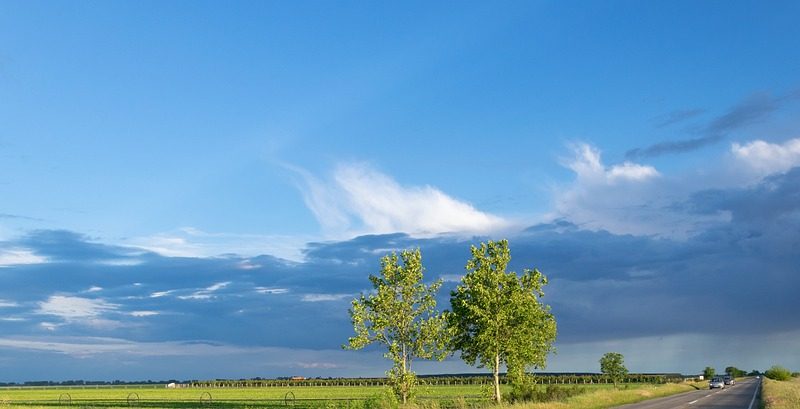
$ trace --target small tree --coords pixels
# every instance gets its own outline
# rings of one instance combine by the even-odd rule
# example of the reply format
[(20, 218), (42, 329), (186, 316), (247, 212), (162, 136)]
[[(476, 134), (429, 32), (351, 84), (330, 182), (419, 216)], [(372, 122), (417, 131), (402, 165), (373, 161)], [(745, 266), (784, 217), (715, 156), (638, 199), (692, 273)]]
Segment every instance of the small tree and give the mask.
[(705, 379), (710, 379), (714, 377), (715, 373), (715, 369), (707, 366), (704, 370), (703, 373)]
[(446, 355), (446, 322), (441, 313), (437, 313), (435, 296), (441, 285), (441, 279), (427, 287), (422, 281), (424, 269), (422, 265), (420, 249), (401, 251), (402, 266), (396, 252), (381, 258), (381, 277), (370, 275), (369, 279), (373, 286), (375, 293), (366, 296), (362, 293), (359, 298), (352, 301), (352, 306), (349, 311), (356, 335), (349, 339), (345, 349), (360, 349), (372, 343), (384, 344), (388, 350), (384, 356), (392, 360), (393, 365), (387, 375), (396, 394), (406, 404), (416, 382), (416, 377), (411, 368), (413, 358), (442, 360)]
[(776, 365), (765, 371), (764, 375), (769, 378), (774, 380), (783, 381), (789, 380), (791, 377), (791, 372), (787, 369), (781, 366)]
[(734, 366), (729, 366), (725, 368), (725, 373), (729, 375), (734, 378), (745, 376), (746, 372)]
[(507, 240), (495, 242), (481, 243), (480, 247), (471, 246), (472, 257), (466, 264), (467, 273), (462, 279), (461, 283), (451, 294), (452, 312), (448, 314), (448, 324), (453, 335), (451, 348), (461, 351), (461, 358), (469, 364), (492, 368), (494, 383), (493, 396), (496, 402), (501, 403), (499, 372), (501, 367), (505, 363), (511, 382), (522, 382), (527, 366), (544, 367), (556, 335), (556, 322), (548, 307), (538, 301), (544, 294), (542, 289), (547, 283), (546, 277), (536, 269), (524, 271), (521, 277), (514, 272), (505, 272), (511, 258)]
[(621, 382), (628, 373), (628, 371), (624, 364), (624, 358), (622, 354), (614, 352), (609, 352), (604, 354), (600, 361), (601, 372), (611, 378), (614, 384), (615, 390), (619, 382)]

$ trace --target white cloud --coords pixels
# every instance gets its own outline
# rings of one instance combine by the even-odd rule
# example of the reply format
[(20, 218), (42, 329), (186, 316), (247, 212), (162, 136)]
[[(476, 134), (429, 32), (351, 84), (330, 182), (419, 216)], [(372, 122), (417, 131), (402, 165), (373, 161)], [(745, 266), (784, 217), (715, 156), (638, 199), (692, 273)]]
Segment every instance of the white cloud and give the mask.
[(0, 249), (0, 268), (19, 265), (40, 264), (48, 262), (47, 258), (37, 255), (28, 249), (14, 248), (8, 249)]
[(237, 264), (237, 268), (244, 270), (248, 270), (261, 268), (263, 266), (262, 265), (254, 263), (250, 260), (243, 260)]
[(49, 322), (42, 322), (38, 325), (42, 328), (48, 331), (54, 331), (62, 324), (58, 324)]
[(456, 274), (444, 274), (439, 277), (444, 281), (442, 282), (455, 283), (461, 283), (463, 276), (464, 275)]
[(178, 299), (185, 300), (205, 300), (217, 297), (212, 293), (214, 293), (228, 286), (232, 282), (219, 282), (221, 283), (216, 283), (204, 289), (196, 291), (188, 295), (177, 296)]
[(183, 300), (204, 300), (211, 299), (212, 295), (206, 293), (197, 292), (187, 295), (177, 296), (178, 299)]
[(91, 299), (79, 297), (65, 296), (50, 296), (48, 300), (39, 303), (39, 308), (35, 313), (46, 315), (52, 315), (57, 316), (67, 321), (73, 320), (94, 319), (106, 313), (117, 310), (118, 304), (109, 303), (101, 299)]
[(165, 291), (159, 291), (151, 293), (149, 297), (152, 298), (158, 298), (166, 296), (176, 291), (177, 290), (167, 290)]
[(298, 365), (300, 368), (307, 369), (327, 369), (340, 368), (341, 366), (337, 364), (328, 362), (299, 362)]
[[(102, 329), (114, 329), (123, 326), (121, 322), (102, 317), (107, 314), (116, 312), (119, 306), (118, 304), (109, 303), (101, 299), (91, 299), (79, 297), (65, 296), (50, 296), (47, 301), (40, 302), (38, 310), (34, 312), (43, 315), (50, 315), (60, 317), (65, 323), (82, 325)], [(43, 328), (50, 330), (54, 330), (62, 324), (55, 324), (44, 322), (40, 324)]]
[(132, 311), (129, 315), (136, 317), (145, 317), (159, 315), (160, 313), (156, 311)]
[(554, 207), (550, 219), (565, 219), (587, 230), (605, 230), (619, 234), (652, 235), (676, 238), (687, 237), (704, 223), (719, 221), (722, 215), (691, 216), (671, 210), (671, 206), (684, 200), (699, 185), (693, 180), (681, 180), (687, 177), (671, 178), (665, 177), (652, 166), (628, 162), (615, 165), (604, 164), (599, 150), (585, 143), (572, 145), (573, 157), (560, 160), (562, 164), (575, 172), (575, 180), (568, 185), (556, 187), (553, 193)]
[(311, 293), (309, 294), (304, 294), (301, 299), (301, 301), (306, 302), (315, 302), (338, 301), (353, 296), (350, 294), (327, 294)]
[(731, 151), (736, 159), (741, 163), (757, 172), (762, 176), (774, 173), (787, 171), (793, 167), (800, 166), (800, 138), (786, 140), (783, 144), (777, 144), (771, 143), (761, 140), (757, 140), (741, 145), (738, 143), (733, 143), (731, 147)]
[(227, 282), (222, 282), (214, 284), (206, 288), (205, 291), (212, 292), (214, 292), (226, 287), (232, 282), (229, 281)]
[(304, 180), (301, 189), (306, 204), (325, 230), (335, 233), (389, 233), (402, 232), (417, 236), (451, 232), (484, 233), (505, 227), (509, 223), (500, 217), (480, 211), (470, 204), (453, 198), (433, 186), (402, 186), (393, 179), (363, 164), (349, 164), (337, 167), (329, 184), (322, 183), (304, 170), (293, 168)]
[(93, 292), (98, 292), (103, 290), (103, 288), (98, 286), (91, 286), (90, 288), (85, 291), (86, 292), (90, 293)]
[(620, 182), (627, 181), (640, 182), (660, 176), (659, 172), (654, 167), (627, 162), (609, 167), (602, 164), (600, 151), (588, 144), (582, 143), (573, 145), (574, 157), (563, 161), (565, 165), (574, 171), (579, 179), (585, 183), (598, 184), (614, 184)]
[(19, 304), (13, 301), (6, 300), (2, 299), (0, 299), (0, 308), (16, 307), (20, 305)]

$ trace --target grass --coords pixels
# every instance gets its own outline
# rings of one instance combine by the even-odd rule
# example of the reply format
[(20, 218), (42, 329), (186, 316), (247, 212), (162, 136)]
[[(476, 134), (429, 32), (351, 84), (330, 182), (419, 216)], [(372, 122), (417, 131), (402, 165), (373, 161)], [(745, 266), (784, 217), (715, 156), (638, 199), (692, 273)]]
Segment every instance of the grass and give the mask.
[(627, 388), (617, 390), (606, 387), (593, 389), (584, 394), (571, 397), (559, 402), (531, 403), (524, 403), (507, 406), (510, 409), (602, 409), (641, 401), (695, 390), (707, 387), (706, 383), (683, 383), (677, 384), (650, 385), (650, 384), (631, 385)]
[[(21, 408), (87, 407), (98, 408), (136, 407), (141, 408), (197, 408), (208, 407), (214, 409), (243, 409), (272, 407), (319, 408), (345, 408), (359, 409), (364, 406), (364, 402), (373, 401), (384, 394), (387, 389), (383, 386), (331, 386), (307, 387), (232, 388), (187, 388), (183, 389), (149, 388), (56, 388), (0, 389), (0, 409)], [(463, 385), (419, 386), (417, 395), (423, 399), (433, 399), (454, 402), (459, 399), (468, 399), (475, 400), (480, 397), (482, 387)]]
[(769, 409), (793, 409), (800, 408), (800, 378), (793, 378), (787, 381), (776, 381), (764, 377), (762, 387), (762, 408)]
[[(0, 409), (100, 408), (183, 409), (197, 408), (220, 409), (254, 409), (258, 408), (293, 409), (395, 409), (390, 401), (384, 398), (387, 389), (382, 386), (320, 386), (316, 387), (220, 388), (199, 388), (177, 389), (155, 388), (92, 388), (0, 389)], [(611, 385), (579, 385), (585, 392), (558, 402), (502, 405), (510, 409), (599, 409), (697, 389), (691, 383), (658, 385), (646, 384), (628, 384), (615, 391)], [(420, 386), (417, 390), (417, 404), (409, 407), (423, 409), (454, 409), (495, 408), (484, 396), (481, 385), (442, 385), (438, 386)], [(285, 400), (287, 394), (294, 394), (294, 400)], [(69, 404), (65, 394), (69, 394)], [(129, 405), (128, 396), (132, 397)]]

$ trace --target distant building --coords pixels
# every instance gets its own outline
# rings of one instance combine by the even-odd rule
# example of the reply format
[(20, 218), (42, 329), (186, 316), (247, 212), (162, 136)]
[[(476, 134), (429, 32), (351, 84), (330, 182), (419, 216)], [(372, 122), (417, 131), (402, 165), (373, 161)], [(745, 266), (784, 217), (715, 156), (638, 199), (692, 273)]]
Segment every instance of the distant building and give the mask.
[(173, 382), (171, 383), (166, 384), (166, 388), (171, 388), (169, 389), (177, 388), (177, 384)]
[(294, 381), (299, 381), (306, 380), (306, 378), (302, 376), (292, 376), (290, 379)]

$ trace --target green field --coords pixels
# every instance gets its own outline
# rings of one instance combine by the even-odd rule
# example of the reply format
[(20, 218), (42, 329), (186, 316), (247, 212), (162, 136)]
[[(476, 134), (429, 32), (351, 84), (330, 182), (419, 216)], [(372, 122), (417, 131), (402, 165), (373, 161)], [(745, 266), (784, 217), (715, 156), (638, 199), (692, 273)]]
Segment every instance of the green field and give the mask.
[[(40, 408), (166, 408), (173, 409), (190, 408), (229, 409), (274, 408), (374, 409), (385, 409), (389, 407), (381, 397), (386, 394), (386, 386), (322, 386), (243, 388), (190, 388), (168, 389), (161, 387), (87, 387), (66, 388), (0, 388), (0, 409), (23, 408), (29, 409)], [(418, 406), (430, 408), (456, 408), (460, 409), (488, 406), (490, 402), (485, 397), (482, 385), (439, 385), (435, 386), (419, 386), (417, 390)], [(634, 395), (640, 399), (665, 393), (676, 393), (690, 388), (687, 384), (677, 385), (627, 384), (624, 391), (612, 391), (613, 387), (607, 384), (577, 385), (583, 389), (582, 398), (592, 400), (592, 396), (623, 395)], [(550, 404), (535, 404), (536, 408), (551, 407)], [(553, 407), (573, 407), (554, 402)], [(569, 389), (574, 386), (563, 385)]]
[[(0, 405), (13, 407), (95, 407), (190, 408), (201, 407), (225, 408), (280, 407), (351, 407), (364, 406), (363, 402), (381, 396), (387, 389), (382, 386), (327, 386), (321, 387), (220, 388), (199, 388), (167, 389), (163, 387), (155, 388), (108, 388), (110, 387), (0, 389)], [(465, 385), (463, 386), (422, 386), (418, 388), (418, 397), (423, 400), (432, 399), (447, 401), (454, 401), (461, 398), (471, 400), (479, 399), (481, 395), (481, 385)]]

